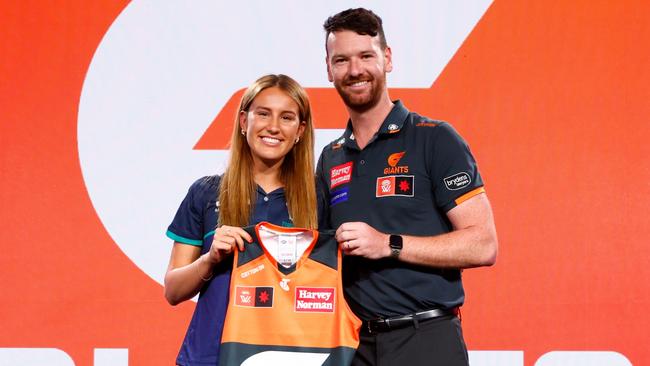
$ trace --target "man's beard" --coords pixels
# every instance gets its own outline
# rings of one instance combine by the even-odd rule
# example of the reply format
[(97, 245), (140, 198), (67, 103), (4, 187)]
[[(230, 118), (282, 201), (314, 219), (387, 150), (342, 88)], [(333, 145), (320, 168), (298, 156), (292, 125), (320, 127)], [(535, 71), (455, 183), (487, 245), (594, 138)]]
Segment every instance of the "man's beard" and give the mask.
[(347, 86), (352, 83), (360, 81), (368, 81), (371, 86), (370, 93), (361, 95), (347, 92), (341, 84), (335, 82), (334, 86), (347, 107), (357, 113), (363, 113), (369, 110), (378, 104), (381, 98), (385, 84), (385, 78), (378, 79), (371, 76), (371, 77), (362, 76), (358, 78), (344, 80), (342, 84)]

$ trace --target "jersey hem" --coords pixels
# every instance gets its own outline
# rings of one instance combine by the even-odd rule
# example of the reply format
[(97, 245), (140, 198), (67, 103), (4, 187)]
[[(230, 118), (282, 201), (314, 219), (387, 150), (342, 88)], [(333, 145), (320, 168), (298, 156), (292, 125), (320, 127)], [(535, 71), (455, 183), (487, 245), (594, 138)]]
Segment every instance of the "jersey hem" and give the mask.
[(485, 191), (484, 187), (479, 187), (475, 189), (466, 193), (455, 199), (456, 206), (457, 206), (475, 196), (481, 193), (484, 193)]
[(175, 241), (180, 243), (192, 245), (197, 246), (202, 246), (202, 243), (203, 244), (201, 240), (196, 240), (182, 237), (168, 230), (167, 229), (166, 236)]

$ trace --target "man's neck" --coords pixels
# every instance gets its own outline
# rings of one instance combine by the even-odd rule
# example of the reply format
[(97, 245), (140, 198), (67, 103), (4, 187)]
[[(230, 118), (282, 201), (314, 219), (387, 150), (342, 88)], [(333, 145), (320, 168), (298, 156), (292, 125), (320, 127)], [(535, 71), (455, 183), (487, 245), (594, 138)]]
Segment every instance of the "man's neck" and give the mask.
[(373, 108), (363, 112), (357, 112), (348, 108), (353, 130), (355, 140), (360, 149), (365, 148), (372, 138), (377, 132), (392, 109), (394, 104), (390, 99), (390, 98), (386, 92), (384, 96)]

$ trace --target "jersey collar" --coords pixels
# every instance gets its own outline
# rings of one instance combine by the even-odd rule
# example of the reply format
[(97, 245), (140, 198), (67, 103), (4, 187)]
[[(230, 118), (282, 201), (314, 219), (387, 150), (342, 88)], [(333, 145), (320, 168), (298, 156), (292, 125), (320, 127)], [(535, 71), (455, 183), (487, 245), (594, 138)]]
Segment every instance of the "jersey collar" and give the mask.
[[(409, 112), (400, 100), (393, 101), (394, 105), (390, 112), (381, 125), (376, 136), (370, 141), (372, 142), (378, 135), (391, 135), (400, 132), (408, 116)], [(354, 148), (358, 149), (354, 136), (351, 120), (349, 118), (343, 136), (334, 143), (337, 145), (342, 145), (350, 148)]]
[(409, 111), (405, 108), (403, 104), (400, 100), (396, 100), (393, 107), (391, 111), (383, 122), (378, 132), (379, 135), (389, 134), (393, 134), (397, 133), (401, 130), (408, 115)]

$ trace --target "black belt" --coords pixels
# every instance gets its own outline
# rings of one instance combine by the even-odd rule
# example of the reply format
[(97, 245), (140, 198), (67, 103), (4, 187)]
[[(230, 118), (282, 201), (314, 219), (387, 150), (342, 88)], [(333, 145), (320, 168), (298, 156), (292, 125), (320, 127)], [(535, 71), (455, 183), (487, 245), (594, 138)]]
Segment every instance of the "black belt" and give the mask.
[(417, 313), (404, 315), (388, 318), (380, 318), (367, 321), (363, 321), (362, 330), (372, 333), (384, 332), (409, 326), (417, 326), (419, 322), (445, 316), (453, 315), (457, 316), (459, 312), (458, 307), (450, 309), (434, 309)]

